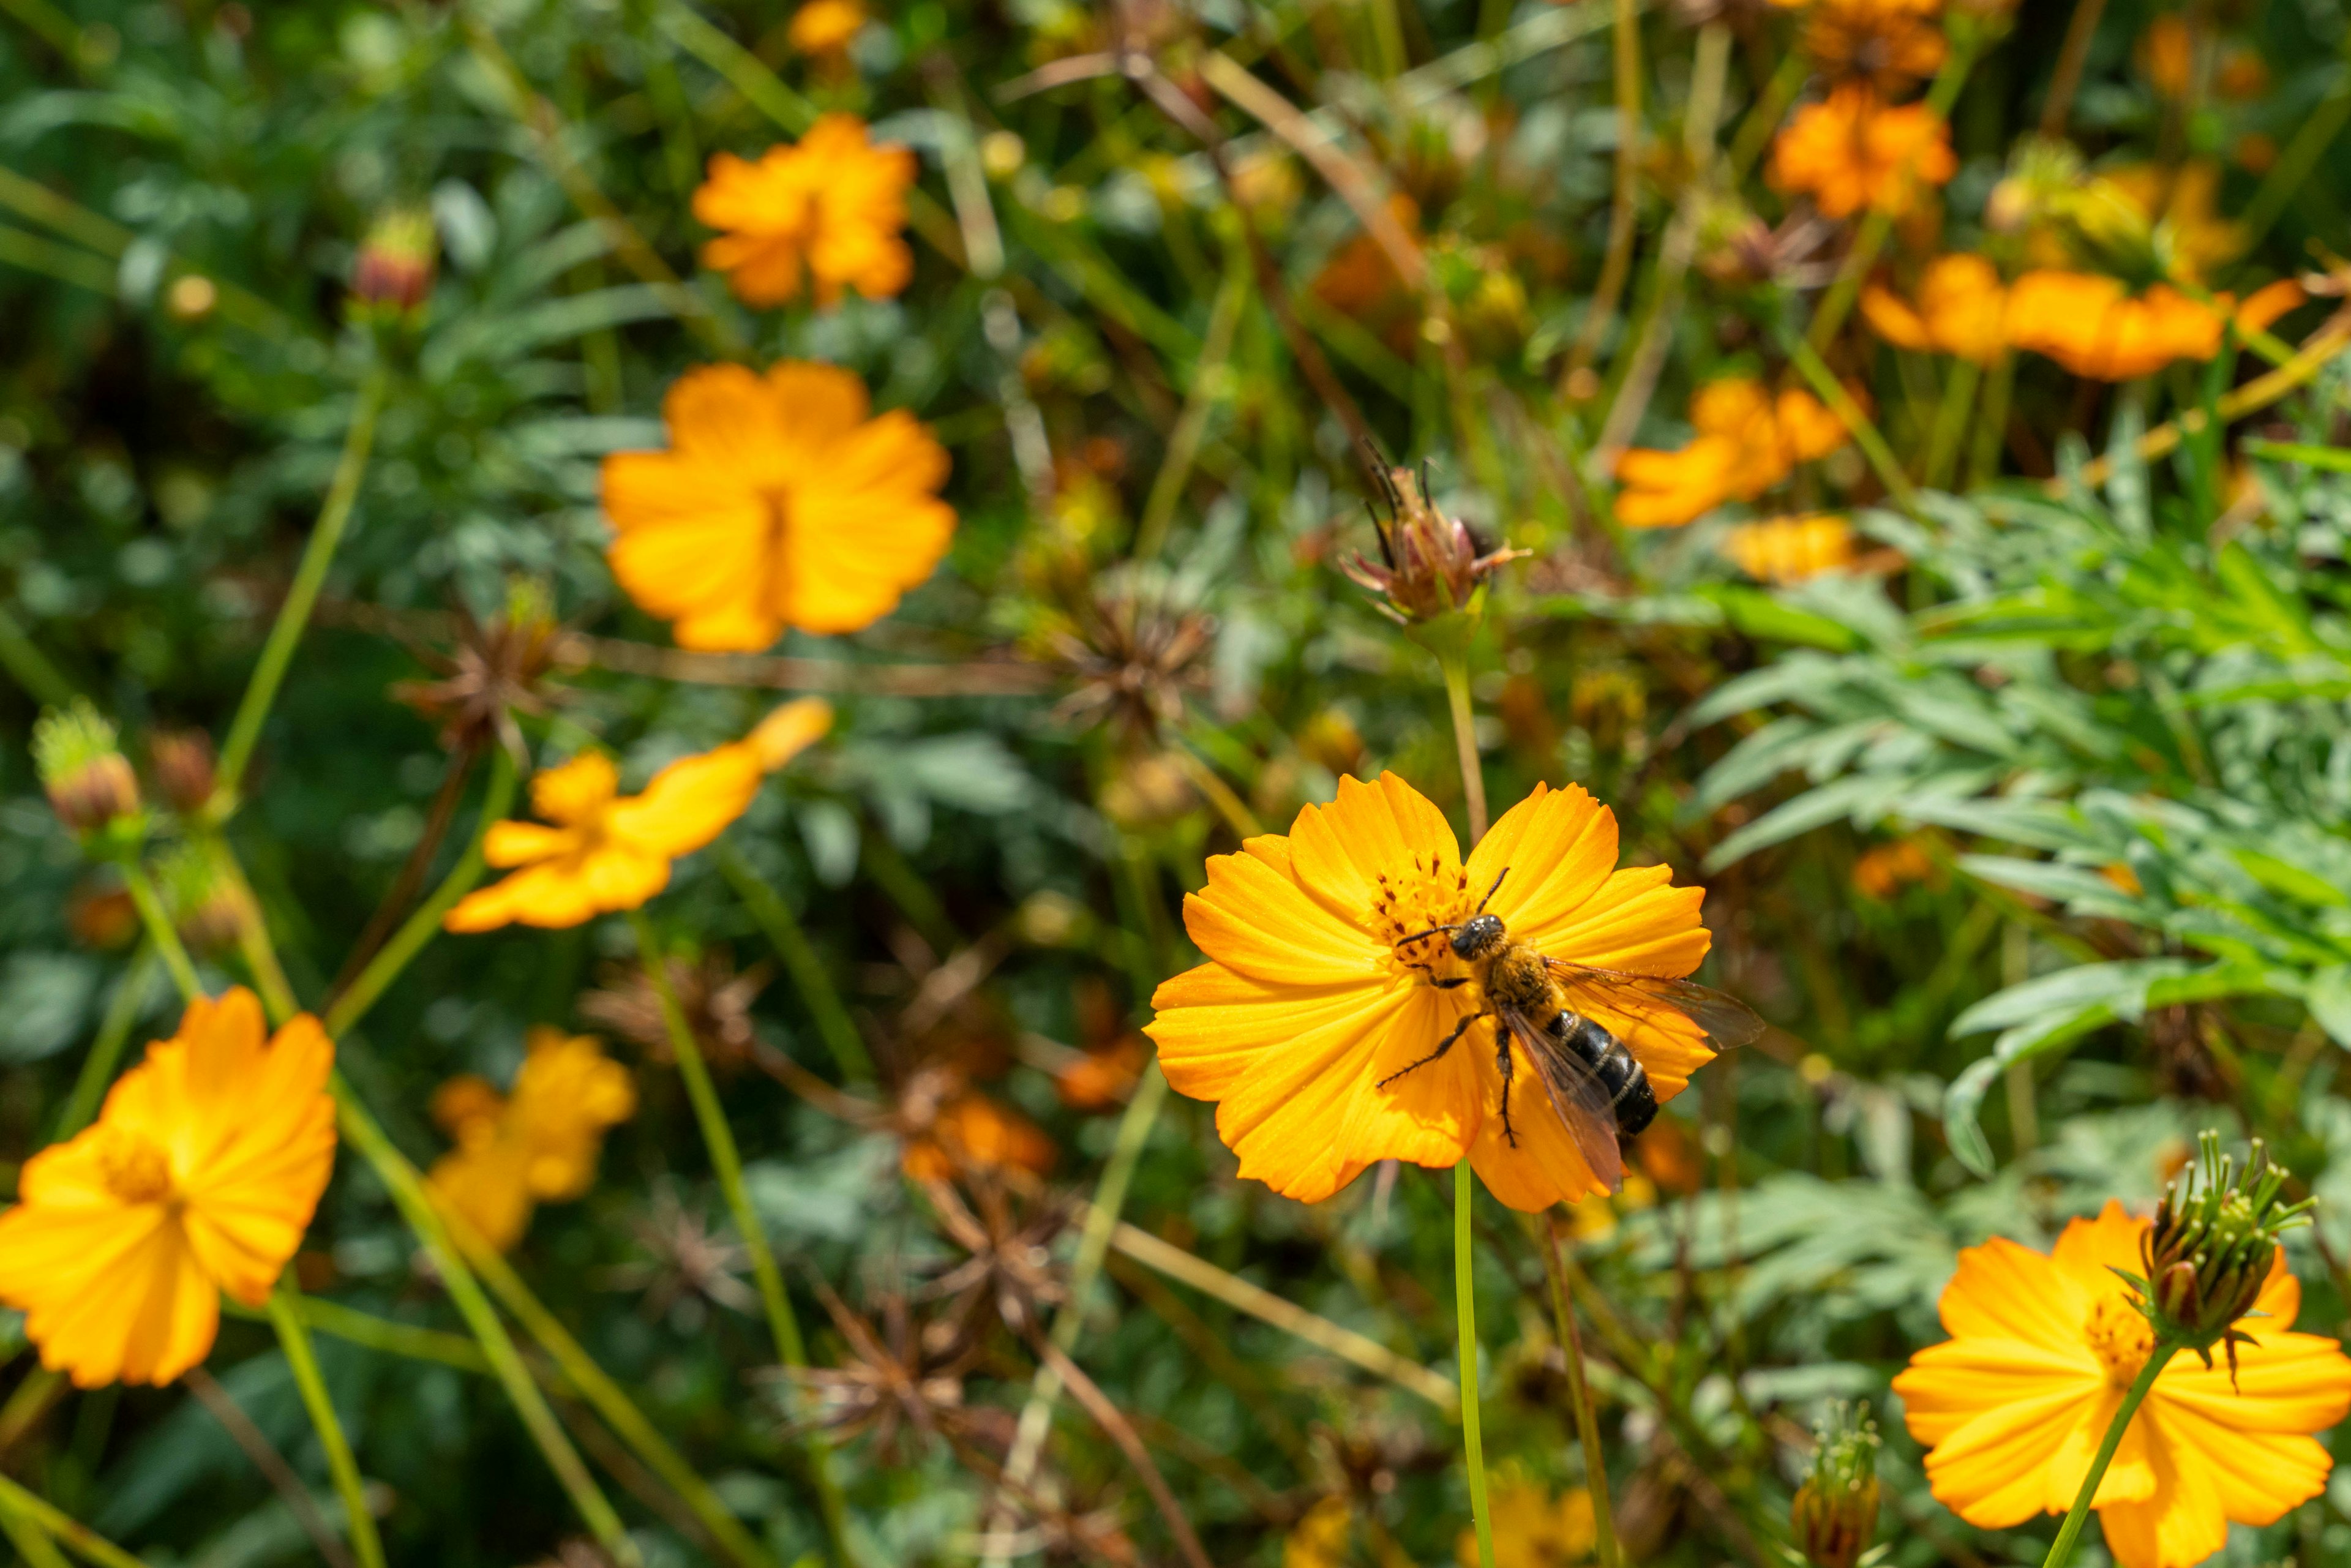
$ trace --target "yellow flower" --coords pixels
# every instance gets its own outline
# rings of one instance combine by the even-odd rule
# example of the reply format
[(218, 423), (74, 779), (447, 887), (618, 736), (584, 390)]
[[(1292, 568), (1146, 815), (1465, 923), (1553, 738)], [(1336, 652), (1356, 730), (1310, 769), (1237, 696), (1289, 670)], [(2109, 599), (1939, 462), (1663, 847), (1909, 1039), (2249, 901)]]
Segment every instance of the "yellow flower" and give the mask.
[(2247, 235), (2243, 225), (2218, 214), (2221, 170), (2215, 160), (2198, 158), (2170, 170), (2150, 162), (2104, 172), (2085, 194), (2085, 206), (2106, 199), (2126, 204), (2150, 234), (2152, 246), (2170, 277), (2191, 282), (2235, 259), (2244, 250)]
[[(1496, 1568), (1566, 1568), (1589, 1557), (1596, 1542), (1596, 1514), (1589, 1490), (1576, 1486), (1556, 1495), (1538, 1481), (1498, 1472), (1491, 1495), (1490, 1516)], [(1474, 1529), (1463, 1529), (1457, 1540), (1457, 1561), (1466, 1568), (1477, 1568), (1479, 1559)]]
[[(1149, 1027), (1171, 1086), (1192, 1097), (1219, 1102), (1217, 1132), (1240, 1157), (1240, 1173), (1300, 1201), (1321, 1201), (1384, 1157), (1443, 1167), (1467, 1157), (1497, 1198), (1526, 1211), (1604, 1190), (1557, 1117), (1544, 1111), (1535, 1069), (1516, 1044), (1513, 1056), (1518, 1145), (1506, 1143), (1499, 1110), (1501, 1083), (1489, 1025), (1467, 1036), (1447, 1054), (1382, 1086), (1381, 1082), (1426, 1056), (1458, 1020), (1487, 1007), (1475, 984), (1440, 989), (1395, 949), (1398, 938), (1465, 917), (1509, 867), (1489, 906), (1512, 936), (1553, 958), (1677, 978), (1696, 969), (1710, 941), (1698, 916), (1703, 890), (1674, 887), (1665, 866), (1618, 869), (1614, 817), (1579, 788), (1538, 789), (1500, 819), (1463, 862), (1451, 828), (1437, 808), (1392, 772), (1371, 783), (1342, 779), (1334, 805), (1302, 809), (1287, 835), (1262, 835), (1208, 862), (1207, 889), (1185, 900), (1186, 928), (1209, 961), (1161, 985)], [(1617, 1035), (1642, 1063), (1661, 1103), (1712, 1055), (1694, 1025), (1677, 1028), (1595, 1010), (1594, 1019)]]
[(1721, 552), (1750, 576), (1761, 581), (1782, 585), (1799, 583), (1820, 574), (1849, 569), (1856, 559), (1855, 534), (1844, 518), (1836, 515), (1814, 514), (1774, 518), (1733, 528), (1721, 543)]
[[(1895, 1383), (1912, 1436), (1931, 1448), (1925, 1462), (1934, 1496), (1980, 1529), (2012, 1529), (2041, 1512), (2064, 1513), (2086, 1474), (2090, 1458), (2153, 1345), (2153, 1331), (2112, 1269), (2143, 1270), (2139, 1239), (2149, 1225), (2111, 1201), (2096, 1220), (2072, 1221), (2049, 1257), (2001, 1239), (1965, 1251), (1939, 1305), (1950, 1340), (1920, 1352)], [(2333, 1427), (2351, 1412), (2351, 1364), (2332, 1337), (2288, 1333), (2300, 1307), (2300, 1290), (2280, 1253), (2248, 1325), (2257, 1343), (2237, 1348), (2238, 1375), (2181, 1354), (2161, 1372), (2125, 1436), (2095, 1500), (2108, 1548), (2122, 1568), (2191, 1568), (2224, 1546), (2229, 1521), (2264, 1525), (2324, 1490), (2332, 1460), (2308, 1434)]]
[(1943, 352), (1989, 366), (2007, 349), (2008, 293), (1991, 260), (1969, 252), (1939, 256), (1926, 267), (1914, 308), (1875, 282), (1864, 287), (1859, 303), (1863, 315), (1880, 338), (1899, 348)]
[[(851, 114), (828, 114), (818, 119), (797, 145), (776, 145), (753, 163), (726, 152), (715, 154), (691, 206), (697, 220), (723, 233), (703, 247), (704, 265), (726, 273), (737, 298), (755, 307), (779, 305), (799, 298), (805, 280), (820, 306), (834, 306), (847, 287), (875, 300), (901, 292), (912, 277), (913, 256), (901, 234), (906, 221), (906, 192), (916, 176), (916, 159), (906, 147), (871, 144), (864, 123)], [(794, 19), (795, 37), (810, 11), (855, 10), (818, 0)]]
[(710, 843), (747, 808), (763, 778), (823, 733), (831, 710), (818, 699), (804, 699), (778, 708), (747, 738), (669, 764), (636, 797), (619, 796), (617, 769), (609, 756), (589, 751), (538, 775), (532, 781), (532, 809), (553, 826), (510, 821), (492, 824), (484, 841), (485, 858), (491, 866), (521, 868), (502, 881), (467, 894), (444, 919), (446, 930), (475, 933), (517, 922), (543, 928), (577, 925), (601, 914), (636, 908), (667, 885), (672, 861)]
[(1281, 1568), (1343, 1568), (1347, 1561), (1347, 1543), (1352, 1531), (1353, 1510), (1344, 1496), (1327, 1496), (1316, 1502), (1284, 1538), (1280, 1561)]
[(744, 366), (722, 365), (691, 370), (671, 387), (664, 406), (670, 449), (610, 455), (601, 473), (604, 506), (618, 534), (608, 555), (615, 578), (645, 612), (674, 622), (677, 643), (691, 649), (757, 651), (771, 644), (788, 626), (826, 634), (856, 631), (893, 611), (904, 592), (925, 580), (947, 549), (956, 513), (935, 495), (948, 474), (947, 455), (925, 427), (902, 410), (871, 417), (867, 392), (855, 374), (834, 367), (786, 361), (761, 377)]
[(457, 1145), (435, 1164), (426, 1179), (435, 1197), (498, 1251), (507, 1251), (521, 1239), (536, 1204), (575, 1200), (591, 1188), (604, 1133), (634, 1113), (638, 1097), (628, 1070), (604, 1056), (596, 1040), (541, 1026), (529, 1031), (525, 1060), (508, 1097), (472, 1074), (450, 1080), (435, 1093), (432, 1113)]
[(863, 27), (867, 17), (862, 6), (853, 0), (808, 0), (794, 14), (787, 33), (788, 43), (798, 52), (816, 57), (841, 54)]
[(1843, 219), (1866, 207), (1897, 215), (1910, 210), (1920, 183), (1940, 185), (1958, 171), (1945, 123), (1921, 104), (1890, 107), (1866, 84), (1852, 81), (1834, 88), (1825, 100), (1802, 108), (1775, 141), (1770, 172), (1771, 184), (1787, 194), (1809, 193), (1822, 215)]
[(335, 1051), (315, 1018), (301, 1014), (268, 1038), (257, 998), (243, 988), (190, 1004), (173, 1039), (151, 1044), (145, 1061), (115, 1082), (94, 1125), (25, 1163), (17, 1206), (0, 1216), (0, 1301), (20, 1310), (45, 1365), (88, 1389), (112, 1382), (166, 1385), (204, 1359), (215, 1338), (221, 1291), (248, 1306), (263, 1305), (301, 1239), (331, 1172), (336, 1138), (333, 1102), (324, 1091)]
[(1752, 500), (1787, 476), (1796, 463), (1823, 457), (1844, 444), (1846, 434), (1838, 418), (1808, 392), (1792, 388), (1773, 397), (1751, 378), (1725, 377), (1708, 383), (1691, 399), (1690, 420), (1698, 434), (1690, 443), (1675, 452), (1636, 448), (1622, 454), (1616, 472), (1625, 487), (1615, 503), (1618, 520), (1632, 528), (1678, 526), (1730, 499)]

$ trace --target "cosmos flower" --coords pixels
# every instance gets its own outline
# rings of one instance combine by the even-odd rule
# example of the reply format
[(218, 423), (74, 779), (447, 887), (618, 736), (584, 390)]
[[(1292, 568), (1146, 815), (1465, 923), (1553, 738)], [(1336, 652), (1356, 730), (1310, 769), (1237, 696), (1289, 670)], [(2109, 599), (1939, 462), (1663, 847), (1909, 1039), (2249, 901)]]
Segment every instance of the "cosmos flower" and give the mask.
[(1849, 569), (1856, 559), (1855, 536), (1844, 517), (1823, 513), (1772, 518), (1736, 527), (1723, 538), (1720, 551), (1750, 578), (1780, 586), (1798, 583), (1822, 574)]
[(1991, 365), (2010, 347), (2007, 323), (2009, 296), (1990, 259), (1969, 252), (1938, 256), (1923, 271), (1914, 306), (1875, 282), (1863, 288), (1859, 302), (1863, 316), (1881, 339), (1898, 348), (1950, 354), (1980, 365)]
[(2221, 350), (2224, 324), (2233, 316), (2241, 330), (2261, 329), (2303, 300), (2303, 290), (2289, 279), (2262, 288), (2239, 307), (2231, 295), (2214, 295), (2210, 305), (2160, 282), (2134, 296), (2120, 280), (2102, 275), (2043, 269), (2020, 276), (2009, 295), (2008, 332), (2011, 344), (2046, 355), (2077, 375), (2105, 381), (2125, 381), (2153, 373), (2177, 360), (2209, 361)]
[[(1674, 887), (1665, 866), (1618, 869), (1615, 819), (1580, 788), (1538, 789), (1499, 820), (1464, 862), (1444, 814), (1395, 773), (1368, 783), (1343, 779), (1333, 805), (1302, 809), (1287, 835), (1264, 835), (1207, 862), (1207, 887), (1185, 900), (1186, 928), (1209, 961), (1161, 985), (1149, 1027), (1170, 1084), (1184, 1094), (1218, 1102), (1217, 1132), (1240, 1157), (1239, 1172), (1301, 1202), (1323, 1200), (1384, 1157), (1444, 1167), (1467, 1157), (1497, 1198), (1528, 1211), (1604, 1190), (1557, 1117), (1544, 1111), (1540, 1081), (1521, 1048), (1513, 1045), (1515, 1147), (1505, 1140), (1491, 1026), (1475, 1029), (1449, 1053), (1382, 1086), (1382, 1082), (1426, 1055), (1460, 1018), (1485, 1007), (1475, 985), (1440, 989), (1395, 949), (1398, 938), (1466, 917), (1508, 867), (1488, 906), (1517, 938), (1556, 958), (1646, 975), (1682, 977), (1696, 968), (1710, 944), (1698, 915), (1703, 890)], [(1712, 1055), (1694, 1025), (1675, 1028), (1593, 1010), (1642, 1063), (1661, 1103)]]
[(507, 1095), (470, 1073), (449, 1081), (434, 1093), (432, 1114), (456, 1145), (428, 1173), (428, 1187), (442, 1204), (458, 1213), (496, 1250), (507, 1251), (520, 1240), (537, 1204), (577, 1200), (591, 1188), (605, 1132), (635, 1113), (636, 1088), (626, 1068), (604, 1056), (596, 1040), (541, 1026), (529, 1031), (525, 1060)]
[[(916, 174), (916, 159), (904, 146), (871, 144), (865, 124), (852, 114), (828, 114), (818, 119), (797, 145), (772, 146), (755, 163), (723, 151), (711, 158), (706, 180), (692, 199), (695, 217), (722, 234), (703, 247), (704, 265), (726, 273), (737, 297), (752, 307), (781, 306), (810, 289), (820, 306), (833, 307), (850, 287), (870, 299), (886, 298), (904, 289), (912, 276), (913, 256), (901, 234), (906, 221), (906, 193)], [(795, 43), (810, 11), (834, 21), (855, 9), (817, 0), (793, 20)]]
[[(1597, 1542), (1596, 1511), (1590, 1490), (1580, 1485), (1556, 1492), (1539, 1480), (1505, 1468), (1493, 1477), (1490, 1519), (1496, 1568), (1567, 1568), (1590, 1557)], [(1463, 1529), (1457, 1540), (1456, 1560), (1466, 1568), (1478, 1568), (1479, 1559), (1474, 1529)]]
[[(1951, 1340), (1919, 1352), (1895, 1382), (1912, 1436), (1931, 1448), (1925, 1463), (1934, 1496), (1978, 1528), (2005, 1529), (2070, 1508), (2094, 1452), (2155, 1343), (2152, 1327), (2113, 1268), (2140, 1273), (2147, 1222), (2111, 1201), (2095, 1220), (2073, 1220), (2047, 1257), (2003, 1239), (1965, 1250), (1939, 1308)], [(2229, 1521), (2265, 1525), (2325, 1490), (2332, 1460), (2310, 1434), (2333, 1427), (2351, 1412), (2351, 1363), (2332, 1337), (2288, 1332), (2300, 1308), (2300, 1287), (2279, 1253), (2246, 1327), (2255, 1343), (2236, 1347), (2237, 1373), (2181, 1354), (2162, 1370), (2124, 1437), (2094, 1500), (2109, 1551), (2124, 1568), (2189, 1568), (2223, 1548)]]
[(1899, 216), (1913, 205), (1919, 184), (1940, 185), (1958, 171), (1946, 124), (1922, 104), (1890, 107), (1865, 83), (1848, 82), (1834, 88), (1824, 100), (1801, 108), (1774, 142), (1770, 170), (1771, 186), (1790, 195), (1809, 194), (1822, 215), (1842, 219), (1867, 208)]
[(1937, 18), (1941, 0), (1813, 0), (1800, 42), (1804, 52), (1831, 77), (1867, 79), (1882, 92), (1891, 93), (1934, 75), (1942, 66), (1949, 49)]
[(465, 895), (444, 918), (446, 930), (475, 933), (515, 923), (544, 927), (570, 927), (604, 913), (637, 908), (668, 884), (672, 861), (710, 843), (747, 808), (766, 773), (782, 766), (830, 725), (831, 708), (818, 699), (802, 699), (777, 708), (747, 739), (680, 759), (661, 769), (639, 796), (619, 795), (617, 769), (610, 756), (590, 750), (533, 779), (532, 809), (551, 825), (509, 821), (492, 824), (483, 842), (489, 865), (518, 870), (500, 882)]
[(88, 1389), (114, 1382), (166, 1385), (203, 1361), (216, 1337), (220, 1292), (254, 1308), (264, 1304), (299, 1243), (331, 1172), (336, 1138), (333, 1102), (324, 1091), (335, 1051), (317, 1020), (305, 1013), (267, 1037), (258, 999), (243, 988), (190, 1003), (174, 1037), (150, 1045), (145, 1061), (115, 1082), (94, 1125), (27, 1160), (19, 1177), (20, 1202), (0, 1217), (0, 1301), (20, 1310), (45, 1365)]
[(646, 612), (673, 622), (678, 645), (699, 650), (761, 651), (790, 626), (822, 634), (858, 631), (893, 610), (904, 593), (926, 579), (946, 549), (956, 518), (935, 493), (948, 476), (947, 455), (925, 427), (901, 410), (872, 417), (865, 387), (853, 373), (835, 367), (786, 361), (761, 376), (738, 364), (691, 370), (672, 386), (664, 404), (669, 450), (615, 454), (604, 460), (603, 501), (617, 535), (608, 552), (614, 577)]
[(854, 0), (808, 0), (794, 14), (786, 36), (792, 48), (804, 55), (820, 57), (835, 57), (842, 53), (866, 24), (864, 9)]
[(1689, 416), (1698, 434), (1678, 451), (1631, 448), (1618, 460), (1617, 476), (1624, 485), (1614, 507), (1619, 521), (1631, 528), (1669, 527), (1687, 523), (1730, 499), (1752, 500), (1789, 476), (1796, 463), (1823, 457), (1844, 444), (1847, 434), (1841, 421), (1808, 392), (1793, 388), (1773, 396), (1750, 377), (1725, 377), (1708, 383), (1692, 397)]

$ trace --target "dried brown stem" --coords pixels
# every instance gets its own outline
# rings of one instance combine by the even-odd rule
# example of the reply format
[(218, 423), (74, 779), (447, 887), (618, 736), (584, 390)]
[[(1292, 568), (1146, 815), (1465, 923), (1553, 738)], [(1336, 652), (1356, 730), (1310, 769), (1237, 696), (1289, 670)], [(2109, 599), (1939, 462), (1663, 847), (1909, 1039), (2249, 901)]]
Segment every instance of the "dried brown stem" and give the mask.
[(328, 1006), (350, 984), (394, 927), (419, 890), (448, 831), (463, 795), (478, 747), (467, 741), (452, 754), (443, 780), (431, 805), (423, 828), (392, 886), (369, 920), (329, 988)]
[(183, 1382), (274, 1488), (324, 1560), (335, 1568), (356, 1568), (348, 1548), (293, 1469), (226, 1391), (203, 1366), (196, 1366), (184, 1375)]
[(1139, 1437), (1117, 1407), (1090, 1376), (1031, 1321), (1023, 1325), (1035, 1354), (1053, 1371), (1105, 1434), (1117, 1445), (1136, 1472), (1176, 1539), (1178, 1548), (1192, 1568), (1212, 1568), (1196, 1534)]

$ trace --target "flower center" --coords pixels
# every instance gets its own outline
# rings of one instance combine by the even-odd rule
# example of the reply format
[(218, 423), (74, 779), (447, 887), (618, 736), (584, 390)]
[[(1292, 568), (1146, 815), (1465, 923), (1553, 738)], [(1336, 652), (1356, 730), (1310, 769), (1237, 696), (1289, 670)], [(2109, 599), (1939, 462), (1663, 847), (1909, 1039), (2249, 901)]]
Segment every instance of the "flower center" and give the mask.
[[(1415, 857), (1408, 870), (1380, 872), (1370, 915), (1372, 934), (1393, 948), (1400, 939), (1467, 919), (1476, 901), (1469, 893), (1467, 871), (1434, 851)], [(1391, 968), (1399, 973), (1416, 966), (1430, 966), (1441, 977), (1460, 968), (1442, 932), (1423, 938), (1393, 954)]]
[(2124, 1295), (2109, 1293), (2099, 1296), (2085, 1325), (2085, 1338), (2114, 1386), (2126, 1388), (2135, 1380), (2154, 1347), (2153, 1330), (2143, 1314)]
[(127, 1205), (164, 1202), (172, 1193), (172, 1182), (167, 1156), (153, 1142), (137, 1134), (110, 1130), (105, 1135), (98, 1155), (101, 1177), (109, 1193)]

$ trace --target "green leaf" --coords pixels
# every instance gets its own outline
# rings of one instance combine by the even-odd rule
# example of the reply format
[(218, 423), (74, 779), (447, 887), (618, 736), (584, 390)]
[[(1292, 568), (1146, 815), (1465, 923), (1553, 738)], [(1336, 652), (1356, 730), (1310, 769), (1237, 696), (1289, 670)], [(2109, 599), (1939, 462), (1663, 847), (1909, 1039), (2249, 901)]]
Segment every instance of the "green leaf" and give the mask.
[(2313, 1019), (2339, 1045), (2351, 1050), (2351, 964), (2335, 966), (2314, 973), (2306, 980), (2304, 996)]

